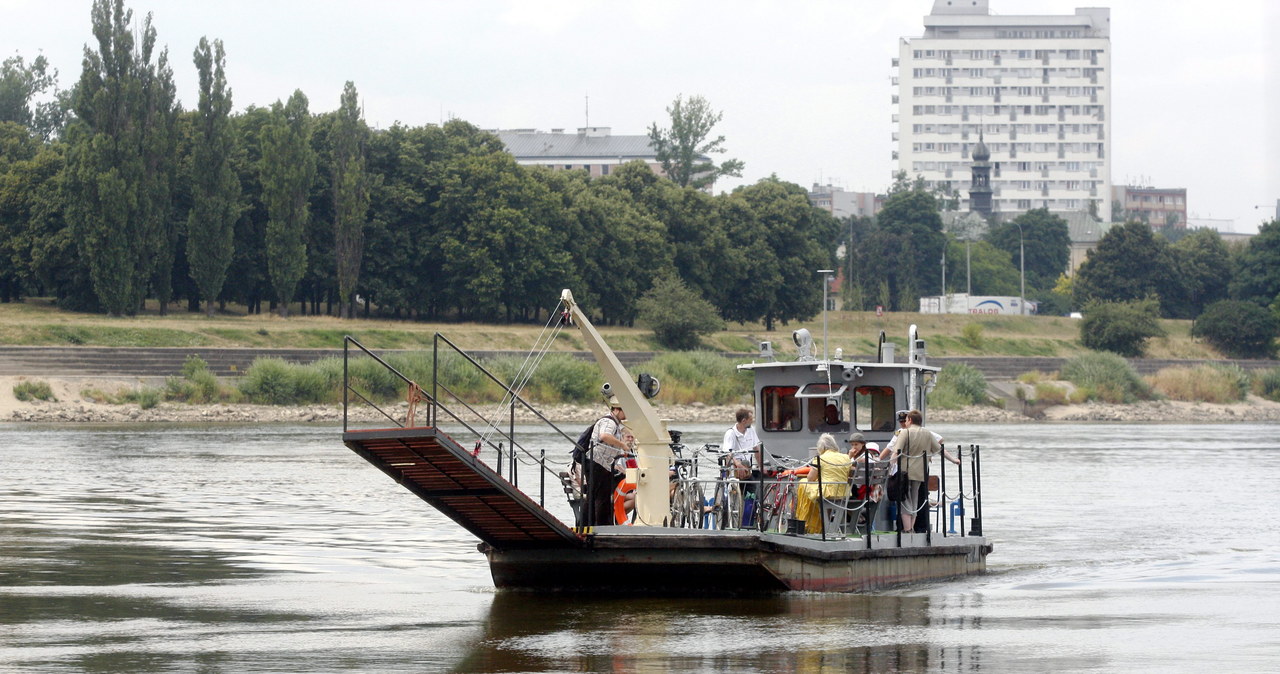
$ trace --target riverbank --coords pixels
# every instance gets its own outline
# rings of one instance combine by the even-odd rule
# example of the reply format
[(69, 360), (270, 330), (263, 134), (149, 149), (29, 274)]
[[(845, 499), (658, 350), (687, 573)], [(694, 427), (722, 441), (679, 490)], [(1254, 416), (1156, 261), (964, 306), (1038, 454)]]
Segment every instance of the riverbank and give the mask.
[[(87, 423), (342, 423), (341, 405), (276, 406), (240, 404), (193, 404), (165, 402), (144, 410), (136, 404), (111, 404), (95, 402), (82, 395), (87, 388), (108, 391), (140, 386), (141, 381), (103, 378), (40, 378), (49, 383), (57, 402), (16, 400), (12, 386), (27, 377), (0, 377), (0, 422)], [(931, 410), (929, 416), (930, 423), (1023, 423), (1066, 422), (1193, 423), (1280, 422), (1280, 404), (1250, 395), (1246, 401), (1229, 404), (1194, 403), (1175, 401), (1151, 401), (1127, 405), (1094, 403), (1048, 407), (1033, 417), (1021, 413), (993, 407), (970, 407), (958, 410)], [(658, 405), (659, 416), (681, 423), (730, 423), (736, 406), (694, 405)], [(577, 424), (588, 422), (602, 412), (598, 408), (580, 405), (549, 405), (539, 410), (552, 421)], [(352, 421), (360, 423), (386, 421), (380, 413), (368, 407), (354, 407), (349, 414)], [(391, 405), (386, 411), (401, 421), (406, 416), (407, 404)], [(534, 417), (528, 413), (516, 415), (518, 421), (533, 421)]]

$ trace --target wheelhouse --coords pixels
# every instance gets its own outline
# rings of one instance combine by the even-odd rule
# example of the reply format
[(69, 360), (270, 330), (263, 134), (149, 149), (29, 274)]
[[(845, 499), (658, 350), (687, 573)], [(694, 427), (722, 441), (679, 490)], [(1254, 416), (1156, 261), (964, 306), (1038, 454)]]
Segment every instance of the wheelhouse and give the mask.
[[(752, 372), (756, 430), (769, 453), (796, 458), (809, 457), (822, 433), (836, 434), (841, 441), (851, 432), (859, 431), (869, 440), (886, 444), (897, 427), (896, 414), (897, 410), (918, 409), (926, 415), (926, 393), (931, 389), (939, 368), (927, 366), (924, 341), (918, 338), (912, 325), (905, 362), (894, 362), (894, 344), (881, 341), (874, 361), (844, 361), (839, 354), (833, 359), (818, 359), (807, 354), (812, 350), (801, 348), (800, 360), (789, 362), (764, 362), (739, 365), (739, 369)], [(771, 349), (762, 349), (762, 353), (771, 353)]]

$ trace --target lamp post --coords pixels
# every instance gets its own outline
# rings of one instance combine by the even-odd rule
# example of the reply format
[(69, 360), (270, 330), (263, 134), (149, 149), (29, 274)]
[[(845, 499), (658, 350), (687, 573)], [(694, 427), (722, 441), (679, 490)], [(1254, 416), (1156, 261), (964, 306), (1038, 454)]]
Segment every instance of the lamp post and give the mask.
[(815, 272), (823, 275), (823, 316), (824, 330), (823, 334), (824, 348), (824, 362), (828, 361), (828, 348), (827, 344), (828, 338), (827, 318), (828, 294), (831, 276), (830, 275), (835, 271), (831, 269), (822, 269)]
[(1020, 245), (1019, 249), (1020, 257), (1020, 315), (1025, 315), (1025, 256), (1023, 230), (1022, 225), (1015, 220), (1014, 223), (1019, 228)]

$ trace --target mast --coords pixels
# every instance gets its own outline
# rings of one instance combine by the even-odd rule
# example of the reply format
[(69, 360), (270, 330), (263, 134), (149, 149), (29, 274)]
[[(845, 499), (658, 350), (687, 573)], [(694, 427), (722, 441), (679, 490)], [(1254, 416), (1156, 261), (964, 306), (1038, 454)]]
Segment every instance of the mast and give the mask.
[(635, 524), (647, 526), (665, 526), (670, 515), (669, 469), (674, 458), (670, 448), (670, 436), (665, 422), (660, 419), (620, 361), (576, 303), (569, 289), (563, 289), (561, 298), (610, 385), (627, 416), (626, 425), (636, 437), (638, 469), (629, 469), (628, 472), (636, 471), (637, 475), (628, 475), (637, 486), (635, 503), (636, 511)]

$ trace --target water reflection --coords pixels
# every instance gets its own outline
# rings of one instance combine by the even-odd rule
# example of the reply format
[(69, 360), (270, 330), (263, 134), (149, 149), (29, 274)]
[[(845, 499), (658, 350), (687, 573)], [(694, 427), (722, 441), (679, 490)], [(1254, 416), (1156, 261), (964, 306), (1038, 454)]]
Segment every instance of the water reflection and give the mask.
[(929, 595), (838, 595), (792, 594), (736, 599), (625, 599), (570, 597), (535, 597), (519, 592), (501, 592), (494, 597), (485, 622), (484, 635), (455, 669), (459, 671), (637, 671), (882, 671), (939, 669), (974, 657), (970, 647), (934, 644), (915, 638), (927, 632), (937, 619)]

